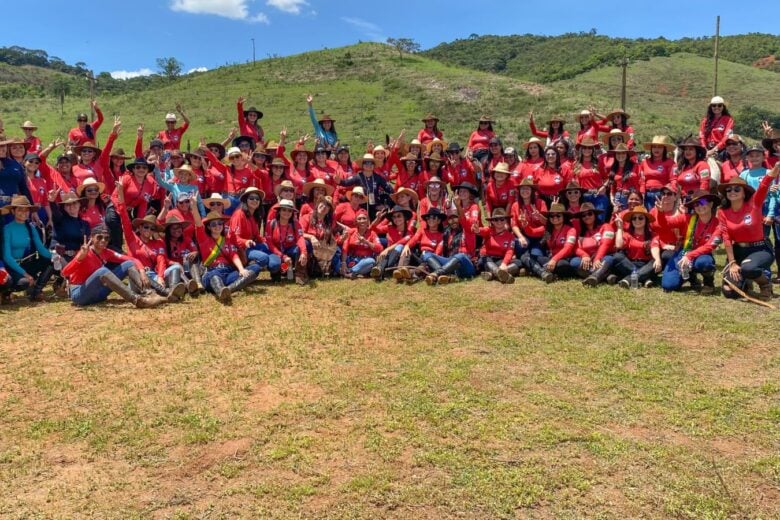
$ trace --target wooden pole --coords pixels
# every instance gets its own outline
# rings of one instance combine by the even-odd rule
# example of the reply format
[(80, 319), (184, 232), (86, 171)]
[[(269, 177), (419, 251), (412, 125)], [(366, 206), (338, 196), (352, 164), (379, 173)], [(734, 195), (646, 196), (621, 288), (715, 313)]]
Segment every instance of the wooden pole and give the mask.
[(719, 41), (720, 19), (719, 14), (716, 18), (716, 30), (714, 48), (714, 73), (713, 96), (718, 95), (718, 73), (719, 51)]
[(253, 57), (252, 61), (254, 65), (255, 62), (255, 38), (251, 38), (253, 51)]
[(628, 58), (625, 56), (621, 63), (622, 69), (622, 74), (621, 97), (621, 109), (625, 111), (626, 107), (626, 102), (627, 80), (627, 72)]

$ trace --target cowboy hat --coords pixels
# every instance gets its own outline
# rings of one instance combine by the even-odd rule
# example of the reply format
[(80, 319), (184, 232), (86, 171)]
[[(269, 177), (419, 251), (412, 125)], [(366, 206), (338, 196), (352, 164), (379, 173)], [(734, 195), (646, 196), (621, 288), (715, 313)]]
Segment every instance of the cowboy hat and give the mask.
[(141, 218), (136, 218), (132, 220), (132, 226), (134, 229), (143, 225), (147, 224), (152, 225), (153, 231), (160, 231), (164, 228), (159, 224), (157, 222), (156, 216), (153, 214), (149, 214)]
[(360, 186), (356, 186), (351, 190), (346, 193), (347, 197), (351, 199), (352, 196), (356, 195), (365, 199), (366, 197), (364, 189)]
[(192, 168), (189, 164), (185, 164), (180, 167), (173, 169), (175, 175), (181, 180), (183, 174), (188, 175), (194, 178), (196, 175)]
[(378, 152), (382, 152), (386, 154), (387, 154), (387, 150), (381, 145), (374, 147), (371, 152), (372, 154), (376, 154)]
[(511, 172), (509, 166), (506, 162), (500, 162), (496, 164), (496, 166), (492, 169), (492, 173), (502, 173), (510, 176)]
[(477, 196), (479, 193), (478, 188), (474, 185), (468, 182), (464, 182), (457, 185), (452, 186), (452, 190), (455, 191), (462, 189), (468, 190), (472, 195)]
[(504, 208), (495, 208), (490, 216), (485, 219), (489, 221), (498, 220), (509, 220), (510, 216)]
[(397, 199), (399, 195), (404, 194), (408, 195), (412, 199), (416, 202), (419, 198), (418, 194), (415, 191), (405, 187), (403, 187), (394, 192), (390, 197), (393, 201), (397, 203)]
[(721, 202), (721, 198), (716, 194), (714, 194), (707, 190), (695, 190), (691, 196), (690, 200), (683, 204), (688, 208), (692, 208), (701, 200), (708, 200), (713, 203), (714, 208)]
[(534, 183), (533, 178), (531, 177), (524, 177), (521, 181), (517, 186), (518, 189), (524, 187), (528, 187), (532, 189), (537, 189), (538, 185)]
[(73, 192), (69, 191), (62, 194), (61, 199), (58, 203), (63, 205), (73, 203), (79, 203), (85, 199), (79, 196)]
[(222, 197), (220, 193), (212, 193), (210, 197), (202, 200), (205, 207), (210, 207), (211, 204), (216, 203), (222, 203), (223, 207), (227, 207), (231, 205), (230, 200)]
[(321, 124), (326, 121), (330, 121), (331, 123), (335, 123), (335, 119), (334, 119), (328, 114), (323, 114), (323, 116), (317, 121)]
[(410, 152), (410, 153), (406, 154), (402, 159), (401, 157), (401, 162), (406, 162), (410, 161), (419, 162), (421, 161), (420, 157), (415, 154)]
[(123, 148), (118, 148), (117, 150), (110, 153), (110, 157), (113, 158), (120, 158), (124, 161), (134, 158), (130, 156), (126, 156)]
[(177, 121), (177, 117), (176, 114), (171, 112), (166, 114), (165, 119), (166, 122), (175, 122)]
[(78, 155), (80, 155), (84, 149), (91, 149), (95, 151), (96, 158), (101, 154), (102, 150), (96, 146), (93, 142), (86, 142), (82, 145), (74, 147), (74, 152)]
[(540, 150), (544, 149), (546, 143), (537, 137), (532, 137), (522, 145), (525, 150), (527, 150), (530, 145), (535, 144), (539, 146)]
[(270, 153), (265, 147), (261, 146), (259, 146), (252, 151), (253, 156), (257, 155), (261, 155), (269, 158), (273, 158), (274, 154)]
[(86, 189), (90, 187), (97, 187), (99, 194), (103, 193), (105, 189), (105, 184), (92, 177), (88, 177), (83, 181), (84, 182), (75, 189), (79, 197), (81, 197)]
[(608, 148), (611, 138), (615, 136), (619, 136), (622, 137), (624, 144), (627, 140), (628, 134), (619, 129), (612, 129), (602, 137), (602, 141)]
[(435, 183), (443, 184), (443, 182), (441, 178), (435, 175), (426, 180), (424, 184), (427, 188), (430, 184)]
[(247, 142), (249, 145), (250, 149), (254, 150), (256, 146), (255, 139), (249, 136), (242, 136), (237, 137), (232, 140), (231, 145), (232, 147), (236, 147), (240, 148), (240, 143)]
[(236, 155), (243, 155), (243, 152), (238, 147), (234, 146), (230, 148), (226, 152), (228, 159)]
[(443, 163), (444, 160), (438, 152), (434, 152), (424, 159), (424, 160), (427, 166), (432, 161)]
[(275, 156), (271, 162), (269, 167), (279, 166), (285, 168), (283, 167), (288, 167), (283, 158), (282, 160), (282, 158), (277, 156), (276, 158)]
[(593, 212), (599, 214), (603, 214), (604, 210), (596, 208), (593, 204), (589, 202), (584, 202), (580, 207), (579, 211), (576, 212), (571, 216), (581, 218), (585, 212)]
[(447, 141), (442, 140), (438, 138), (435, 138), (429, 142), (426, 146), (427, 153), (431, 153), (433, 146), (436, 144), (440, 145), (441, 147), (442, 152), (446, 149), (448, 145)]
[(402, 207), (398, 205), (396, 205), (384, 215), (387, 220), (391, 219), (393, 214), (398, 213), (403, 213), (407, 220), (409, 220), (413, 217), (413, 213), (411, 210)]
[(479, 119), (478, 122), (480, 123), (484, 122), (491, 123), (495, 122), (491, 117), (486, 115), (482, 115)]
[(293, 201), (285, 199), (283, 199), (278, 202), (277, 207), (277, 212), (283, 209), (288, 209), (293, 211), (294, 212), (298, 212)]
[(458, 142), (451, 142), (447, 148), (446, 151), (448, 153), (452, 152), (453, 153), (460, 153), (462, 150)]
[(435, 207), (431, 207), (426, 213), (420, 216), (421, 220), (425, 220), (430, 217), (439, 218), (440, 222), (446, 220), (447, 218), (446, 214), (440, 209)]
[(131, 170), (135, 168), (135, 166), (146, 166), (150, 171), (154, 169), (154, 164), (148, 163), (144, 157), (136, 157), (134, 161), (125, 166), (127, 169)]
[(616, 109), (606, 115), (606, 119), (611, 121), (614, 115), (622, 115), (626, 121), (631, 116), (622, 109)]
[(565, 194), (566, 191), (572, 190), (576, 190), (582, 192), (587, 191), (579, 185), (575, 180), (570, 180), (567, 184), (563, 189), (561, 189), (559, 193), (561, 193)]
[(553, 122), (555, 121), (559, 122), (563, 124), (567, 122), (564, 116), (560, 115), (552, 115), (548, 121), (548, 124)]
[(675, 151), (676, 147), (671, 141), (669, 137), (664, 135), (657, 135), (652, 138), (651, 142), (642, 144), (643, 148), (647, 151), (651, 151), (652, 146), (661, 146), (665, 147), (668, 153), (672, 153)]
[(238, 199), (242, 202), (246, 202), (249, 195), (254, 193), (259, 195), (261, 202), (265, 199), (265, 192), (260, 189), (252, 186), (245, 188)]
[(360, 161), (361, 166), (365, 161), (375, 162), (376, 159), (375, 159), (374, 155), (370, 153), (365, 153), (362, 157)]
[(263, 112), (259, 110), (256, 107), (252, 106), (242, 112), (245, 118), (249, 115), (248, 114), (253, 112), (257, 114), (258, 118), (258, 120), (263, 118)]
[(177, 215), (173, 215), (168, 217), (165, 222), (163, 226), (166, 229), (171, 226), (176, 225), (181, 225), (183, 229), (188, 227), (192, 224), (189, 221), (180, 219)]
[[(769, 137), (764, 138), (761, 142), (764, 148), (770, 151), (770, 153), (775, 153), (774, 150), (773, 145), (775, 142), (780, 141), (780, 130), (775, 129)], [(735, 136), (733, 135), (729, 138), (734, 138)], [(736, 138), (740, 138), (737, 135)]]
[(312, 198), (310, 194), (312, 189), (317, 188), (321, 188), (325, 190), (325, 194), (328, 196), (332, 195), (335, 190), (334, 187), (326, 183), (324, 179), (318, 178), (303, 185), (302, 194), (308, 198)]
[(220, 143), (214, 142), (210, 143), (207, 143), (206, 146), (207, 149), (215, 148), (219, 149), (217, 155), (219, 159), (223, 159), (224, 158), (226, 154), (226, 150), (224, 146)]
[(439, 121), (439, 118), (434, 115), (435, 114), (430, 113), (425, 116), (425, 117), (421, 119), (422, 122), (426, 122), (430, 120)]
[(607, 154), (609, 156), (614, 157), (616, 153), (626, 153), (633, 157), (637, 153), (629, 149), (627, 145), (623, 143), (619, 143), (614, 149), (608, 151)]
[(748, 184), (745, 180), (737, 176), (728, 181), (730, 182), (722, 183), (717, 187), (719, 193), (725, 198), (727, 188), (734, 186), (741, 187), (745, 192), (746, 199), (754, 193), (755, 189)]
[(31, 204), (29, 200), (26, 196), (22, 195), (14, 195), (12, 198), (10, 203), (0, 209), (0, 214), (6, 214), (10, 213), (12, 209), (19, 208), (27, 208), (31, 210), (37, 210), (39, 207), (39, 205)]
[(313, 152), (305, 149), (305, 145), (299, 142), (295, 146), (290, 152), (289, 158), (294, 164), (295, 159), (298, 154), (303, 153), (307, 155), (307, 161), (312, 160), (314, 156)]
[(581, 142), (576, 144), (575, 147), (578, 150), (583, 147), (596, 148), (600, 148), (600, 144), (596, 141), (590, 136), (585, 136)]
[(291, 180), (284, 179), (286, 180), (282, 180), (279, 184), (274, 187), (274, 192), (277, 197), (278, 197), (282, 189), (290, 189), (295, 190), (295, 187)]
[(722, 104), (725, 108), (726, 104), (724, 98), (720, 96), (716, 96), (712, 97), (710, 102), (709, 105), (718, 104)]
[(648, 225), (649, 224), (655, 221), (655, 218), (643, 205), (639, 204), (639, 205), (630, 210), (626, 211), (622, 218), (623, 222), (630, 222), (634, 215), (641, 215), (646, 217)]
[(688, 137), (677, 145), (681, 150), (687, 147), (694, 147), (701, 150), (701, 151), (706, 153), (706, 149), (699, 141), (699, 140), (694, 137)]
[(194, 151), (185, 153), (185, 157), (189, 160), (193, 158), (198, 158), (202, 160), (205, 160), (206, 158), (205, 154), (200, 150), (196, 150)]
[(27, 120), (19, 127), (22, 129), (27, 129), (36, 130), (38, 127), (31, 122), (32, 121)]
[(548, 218), (550, 214), (562, 214), (565, 216), (571, 216), (571, 212), (568, 211), (562, 203), (558, 202), (552, 203), (547, 211), (542, 211), (541, 214)]
[(207, 226), (211, 221), (219, 220), (224, 222), (230, 219), (230, 217), (221, 214), (215, 211), (211, 211), (203, 218), (202, 223)]

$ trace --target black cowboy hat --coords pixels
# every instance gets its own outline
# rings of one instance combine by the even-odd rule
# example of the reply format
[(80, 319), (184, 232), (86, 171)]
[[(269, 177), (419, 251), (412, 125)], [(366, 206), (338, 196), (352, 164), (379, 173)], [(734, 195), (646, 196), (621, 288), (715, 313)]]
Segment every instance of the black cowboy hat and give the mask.
[(207, 149), (216, 148), (219, 150), (219, 151), (217, 155), (219, 159), (223, 159), (225, 157), (226, 153), (225, 147), (220, 143), (214, 142), (210, 143), (205, 144)]
[(403, 213), (407, 220), (411, 219), (413, 215), (412, 211), (408, 209), (402, 207), (396, 204), (385, 216), (386, 219), (391, 219), (393, 214), (398, 213)]
[(143, 157), (137, 157), (125, 167), (128, 169), (132, 170), (135, 166), (140, 165), (146, 166), (150, 171), (154, 169), (154, 165), (150, 163)]
[(243, 114), (245, 118), (247, 117), (249, 113), (253, 112), (257, 114), (258, 114), (258, 120), (263, 118), (263, 112), (262, 112), (255, 107), (253, 106), (243, 111)]
[(462, 150), (458, 142), (450, 142), (448, 148), (447, 146), (446, 152), (455, 152), (460, 153)]
[(435, 217), (442, 221), (447, 220), (447, 215), (438, 208), (432, 206), (426, 213), (420, 216), (423, 221), (429, 217)]
[(478, 188), (474, 185), (468, 182), (463, 182), (463, 183), (456, 185), (452, 186), (453, 191), (456, 191), (460, 189), (465, 189), (469, 190), (472, 194), (472, 195), (477, 196), (479, 193)]
[(240, 148), (239, 144), (243, 142), (248, 142), (252, 150), (256, 149), (255, 148), (255, 141), (252, 137), (248, 136), (242, 136), (237, 137), (233, 139), (231, 145), (234, 147), (238, 147)]

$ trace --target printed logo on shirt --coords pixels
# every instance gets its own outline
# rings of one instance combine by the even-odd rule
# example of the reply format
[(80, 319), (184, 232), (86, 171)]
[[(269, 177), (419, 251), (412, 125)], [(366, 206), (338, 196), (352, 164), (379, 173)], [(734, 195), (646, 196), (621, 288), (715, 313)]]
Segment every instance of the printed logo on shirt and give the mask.
[(687, 182), (691, 182), (693, 179), (693, 175), (689, 173), (684, 176), (684, 180)]
[(600, 242), (602, 238), (602, 237), (601, 233), (596, 233), (593, 237), (596, 242)]
[(147, 193), (145, 193), (144, 192), (143, 197), (146, 202), (149, 202), (151, 199), (151, 194)]
[(752, 216), (749, 214), (748, 214), (744, 216), (743, 222), (747, 225), (752, 225)]
[(558, 175), (556, 175), (554, 179), (555, 184), (560, 184), (562, 180), (560, 176)]
[(608, 231), (604, 233), (604, 238), (614, 238), (615, 234), (614, 232)]
[[(572, 236), (571, 236), (567, 238), (566, 237), (566, 242), (571, 244), (576, 243), (576, 237)], [(560, 241), (563, 242), (563, 239)]]
[(662, 165), (660, 165), (656, 167), (656, 171), (660, 173), (661, 171), (662, 173), (664, 169)]

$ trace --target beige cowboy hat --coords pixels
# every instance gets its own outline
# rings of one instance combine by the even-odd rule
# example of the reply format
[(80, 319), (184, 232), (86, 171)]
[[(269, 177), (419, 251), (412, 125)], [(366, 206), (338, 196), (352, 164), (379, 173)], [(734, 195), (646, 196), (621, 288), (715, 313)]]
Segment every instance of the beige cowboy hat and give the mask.
[(105, 189), (105, 184), (92, 177), (89, 177), (84, 180), (82, 184), (77, 187), (76, 191), (79, 197), (81, 197), (86, 189), (90, 187), (97, 187), (99, 194), (103, 193)]
[(310, 198), (310, 193), (312, 189), (316, 188), (320, 188), (324, 189), (327, 196), (331, 196), (335, 190), (334, 187), (326, 183), (324, 179), (318, 178), (314, 180), (309, 182), (303, 185), (302, 192), (307, 198)]
[(10, 203), (0, 209), (0, 214), (6, 214), (10, 213), (13, 209), (18, 208), (27, 208), (31, 210), (37, 210), (40, 206), (35, 204), (31, 204), (29, 200), (26, 196), (22, 195), (14, 195), (12, 198)]
[(662, 135), (657, 135), (652, 138), (651, 142), (647, 143), (643, 143), (642, 147), (647, 151), (651, 151), (652, 146), (661, 146), (665, 147), (668, 153), (673, 153), (677, 146), (673, 144), (668, 136)]

